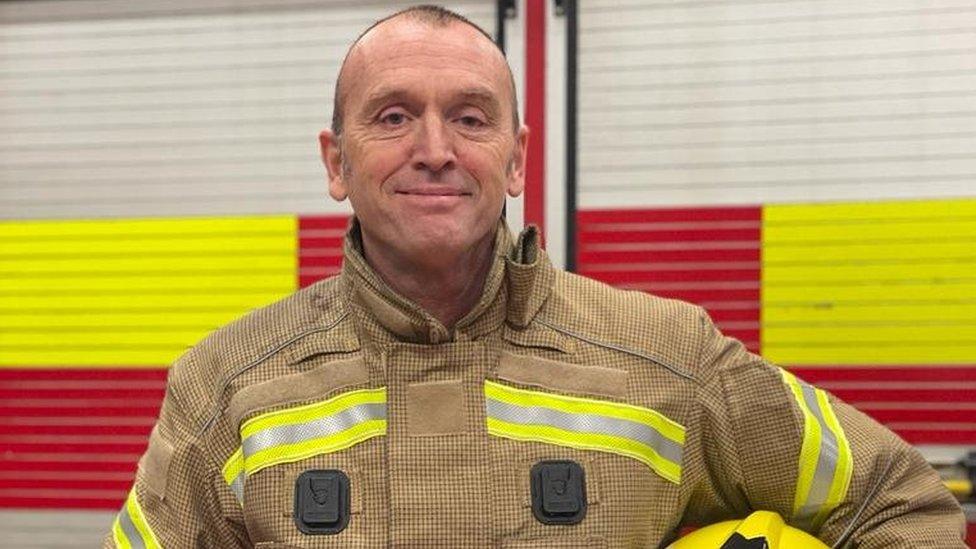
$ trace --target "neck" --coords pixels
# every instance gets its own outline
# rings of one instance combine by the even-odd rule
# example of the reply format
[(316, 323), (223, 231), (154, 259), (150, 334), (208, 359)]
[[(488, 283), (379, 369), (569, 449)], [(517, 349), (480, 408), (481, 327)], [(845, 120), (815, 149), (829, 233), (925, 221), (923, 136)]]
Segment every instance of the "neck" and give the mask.
[(446, 251), (435, 254), (417, 254), (407, 257), (388, 249), (379, 242), (372, 239), (363, 230), (362, 239), (364, 256), (371, 267), (393, 290), (417, 304), (445, 326), (449, 330), (476, 305), (482, 295), (485, 283), (493, 261), (494, 232), (490, 232), (470, 248), (453, 253)]

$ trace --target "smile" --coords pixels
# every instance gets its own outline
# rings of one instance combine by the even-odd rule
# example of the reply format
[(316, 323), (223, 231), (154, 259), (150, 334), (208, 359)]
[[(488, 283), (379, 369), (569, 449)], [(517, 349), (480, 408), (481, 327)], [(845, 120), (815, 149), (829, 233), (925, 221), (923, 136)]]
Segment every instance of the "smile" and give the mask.
[(394, 193), (401, 195), (424, 197), (451, 197), (470, 196), (471, 193), (467, 193), (459, 191), (439, 190), (411, 190), (409, 191), (397, 191)]

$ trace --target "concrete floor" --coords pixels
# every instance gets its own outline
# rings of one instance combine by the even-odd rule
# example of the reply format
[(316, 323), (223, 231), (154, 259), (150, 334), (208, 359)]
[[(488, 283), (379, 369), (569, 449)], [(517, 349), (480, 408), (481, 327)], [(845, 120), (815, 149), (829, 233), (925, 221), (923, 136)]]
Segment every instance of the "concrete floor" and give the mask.
[(5, 510), (0, 512), (0, 546), (12, 549), (53, 549), (64, 548), (95, 549), (100, 548), (104, 536), (108, 531), (115, 516), (115, 512), (99, 511), (94, 512), (74, 511)]

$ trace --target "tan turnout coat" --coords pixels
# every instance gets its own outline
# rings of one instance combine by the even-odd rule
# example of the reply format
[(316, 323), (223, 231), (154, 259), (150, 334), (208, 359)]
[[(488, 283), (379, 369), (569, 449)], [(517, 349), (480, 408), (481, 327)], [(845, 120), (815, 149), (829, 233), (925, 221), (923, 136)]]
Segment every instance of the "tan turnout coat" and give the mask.
[[(811, 420), (779, 368), (746, 351), (738, 341), (721, 336), (701, 307), (618, 289), (552, 268), (530, 228), (513, 245), (505, 224), (499, 224), (495, 257), (480, 303), (451, 330), (385, 285), (363, 259), (355, 225), (346, 239), (342, 274), (315, 284), (215, 332), (179, 359), (170, 372), (166, 397), (131, 494), (104, 546), (167, 547), (354, 548), (491, 547), (522, 548), (659, 547), (674, 538), (681, 526), (743, 516), (755, 509), (774, 510), (799, 524), (795, 501), (804, 441)], [(958, 506), (917, 451), (853, 408), (830, 396), (829, 406), (849, 446), (852, 472), (840, 500), (819, 518), (817, 535), (830, 545), (841, 539), (862, 548), (962, 548), (963, 519)], [(488, 385), (520, 395), (546, 395), (582, 410), (634, 410), (683, 433), (680, 441), (661, 439), (656, 463), (620, 451), (489, 433)], [(319, 441), (248, 455), (242, 463), (242, 430), (262, 428), (259, 422), (298, 412), (321, 418), (338, 399), (377, 396), (382, 389), (386, 408), (362, 436), (330, 445)], [(306, 535), (298, 530), (293, 515), (296, 477), (306, 470), (342, 470), (350, 480), (349, 524), (337, 535)], [(529, 469), (542, 460), (573, 460), (584, 469), (587, 507), (582, 523), (548, 526), (533, 517)]]

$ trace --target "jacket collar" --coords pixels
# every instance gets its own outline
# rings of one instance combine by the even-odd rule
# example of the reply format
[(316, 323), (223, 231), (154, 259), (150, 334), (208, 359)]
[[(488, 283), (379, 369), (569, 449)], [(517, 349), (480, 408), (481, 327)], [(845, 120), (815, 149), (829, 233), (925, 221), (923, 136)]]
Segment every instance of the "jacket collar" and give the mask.
[(344, 240), (344, 258), (341, 276), (344, 296), (354, 311), (366, 336), (377, 342), (407, 342), (423, 344), (434, 344), (475, 339), (497, 328), (506, 321), (514, 327), (524, 327), (531, 321), (549, 295), (556, 274), (545, 253), (539, 246), (538, 230), (533, 226), (527, 227), (513, 244), (510, 232), (503, 219), (498, 223), (494, 244), (494, 256), (481, 297), (475, 306), (449, 331), (436, 319), (416, 304), (390, 288), (368, 264), (363, 255), (359, 222), (354, 218)]

